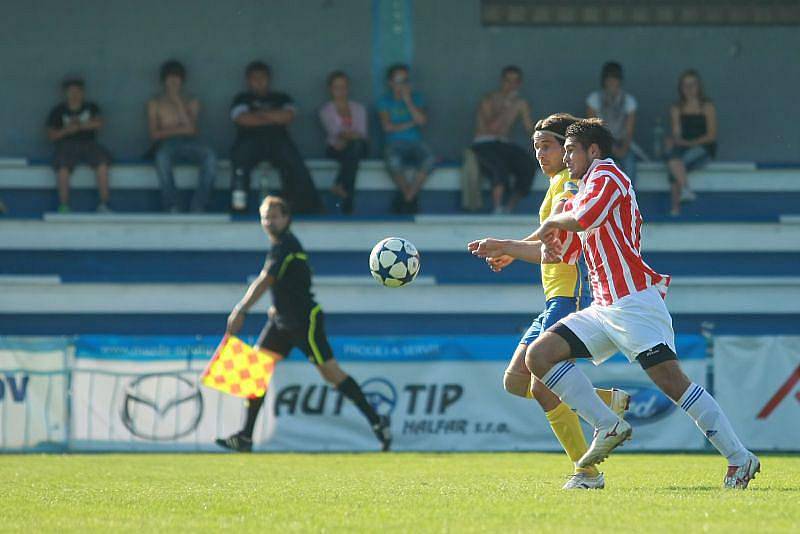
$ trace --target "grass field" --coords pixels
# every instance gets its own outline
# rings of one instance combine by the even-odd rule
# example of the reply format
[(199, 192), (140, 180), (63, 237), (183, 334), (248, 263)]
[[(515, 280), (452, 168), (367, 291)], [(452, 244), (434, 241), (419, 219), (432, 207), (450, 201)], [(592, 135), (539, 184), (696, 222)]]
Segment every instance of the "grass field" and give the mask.
[(391, 454), (119, 455), (0, 455), (0, 530), (35, 532), (48, 531), (214, 531), (231, 528), (239, 532), (343, 532), (366, 531), (417, 532), (575, 532), (579, 531), (764, 532), (800, 532), (800, 456), (764, 456), (762, 472), (747, 491), (732, 492), (721, 489), (724, 461), (715, 455), (661, 455), (619, 454), (604, 464), (608, 486), (604, 491), (566, 492), (560, 490), (568, 463), (561, 455), (530, 453), (501, 453), (493, 454)]

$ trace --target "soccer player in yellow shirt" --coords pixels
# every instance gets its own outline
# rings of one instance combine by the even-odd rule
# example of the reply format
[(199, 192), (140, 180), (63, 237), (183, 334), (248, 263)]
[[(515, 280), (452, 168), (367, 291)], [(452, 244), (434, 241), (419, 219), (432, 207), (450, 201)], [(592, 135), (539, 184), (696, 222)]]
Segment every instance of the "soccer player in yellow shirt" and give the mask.
[[(590, 305), (592, 297), (583, 260), (574, 265), (551, 262), (560, 260), (541, 255), (537, 258), (530, 258), (530, 247), (524, 247), (528, 252), (523, 256), (517, 256), (519, 241), (487, 238), (469, 243), (469, 250), (474, 253), (491, 249), (505, 254), (487, 262), (493, 271), (498, 272), (518, 258), (541, 263), (541, 274), (546, 303), (545, 309), (533, 322), (521, 339), (505, 372), (504, 387), (509, 393), (523, 397), (536, 399), (542, 408), (553, 431), (574, 465), (589, 448), (577, 415), (553, 393), (531, 375), (525, 364), (526, 347), (552, 325), (569, 314)], [(540, 221), (546, 220), (551, 214), (560, 212), (565, 202), (577, 193), (577, 183), (569, 178), (569, 173), (563, 162), (566, 128), (579, 119), (560, 112), (538, 121), (535, 127), (532, 141), (537, 160), (542, 170), (550, 178), (549, 187), (539, 210)], [(605, 484), (604, 476), (596, 467), (580, 468), (575, 465), (575, 470), (563, 489), (603, 489)], [(621, 416), (627, 408), (630, 396), (623, 391), (616, 389), (609, 390), (597, 389), (598, 395)], [(530, 236), (522, 241), (531, 241)]]

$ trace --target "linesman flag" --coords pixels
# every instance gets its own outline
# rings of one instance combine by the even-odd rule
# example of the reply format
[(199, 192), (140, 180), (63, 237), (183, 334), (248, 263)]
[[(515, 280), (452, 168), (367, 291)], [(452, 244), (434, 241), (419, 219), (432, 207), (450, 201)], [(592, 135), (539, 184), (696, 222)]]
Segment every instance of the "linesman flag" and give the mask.
[(234, 336), (226, 335), (222, 340), (205, 370), (201, 376), (201, 382), (207, 386), (237, 397), (246, 398), (252, 398), (261, 397), (265, 395), (273, 374), (277, 355), (264, 350), (256, 350)]

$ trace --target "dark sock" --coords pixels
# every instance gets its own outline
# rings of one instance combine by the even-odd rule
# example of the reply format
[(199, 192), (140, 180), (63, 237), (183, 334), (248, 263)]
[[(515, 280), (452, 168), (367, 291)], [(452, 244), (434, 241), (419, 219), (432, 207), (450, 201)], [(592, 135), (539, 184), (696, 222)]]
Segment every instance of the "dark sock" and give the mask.
[(372, 407), (367, 401), (360, 387), (351, 376), (347, 376), (336, 388), (347, 398), (353, 402), (356, 406), (368, 420), (372, 426), (379, 422), (379, 417)]
[(241, 432), (243, 434), (248, 438), (252, 438), (255, 424), (259, 412), (264, 400), (264, 396), (250, 399), (247, 408), (247, 417), (245, 425)]

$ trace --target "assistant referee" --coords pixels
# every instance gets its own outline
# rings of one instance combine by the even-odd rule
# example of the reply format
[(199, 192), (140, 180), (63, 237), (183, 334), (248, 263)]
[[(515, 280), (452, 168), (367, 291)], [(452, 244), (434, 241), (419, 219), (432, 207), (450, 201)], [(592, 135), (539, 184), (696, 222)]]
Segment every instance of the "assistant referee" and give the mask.
[[(391, 442), (390, 421), (388, 416), (378, 415), (366, 399), (358, 383), (341, 369), (333, 354), (324, 329), (324, 316), (311, 291), (312, 275), (307, 256), (301, 244), (290, 230), (291, 218), (289, 206), (285, 200), (276, 196), (266, 196), (260, 207), (261, 225), (268, 235), (272, 245), (263, 268), (242, 299), (234, 308), (228, 318), (227, 332), (233, 336), (241, 330), (247, 312), (267, 290), (271, 289), (272, 301), (268, 321), (261, 333), (255, 347), (277, 354), (279, 358), (286, 358), (294, 346), (302, 350), (324, 379), (355, 404), (369, 422), (384, 451), (389, 449)], [(252, 436), (257, 416), (265, 397), (259, 397), (249, 401), (244, 429), (226, 438), (216, 440), (219, 446), (242, 452), (249, 452), (252, 448)]]

